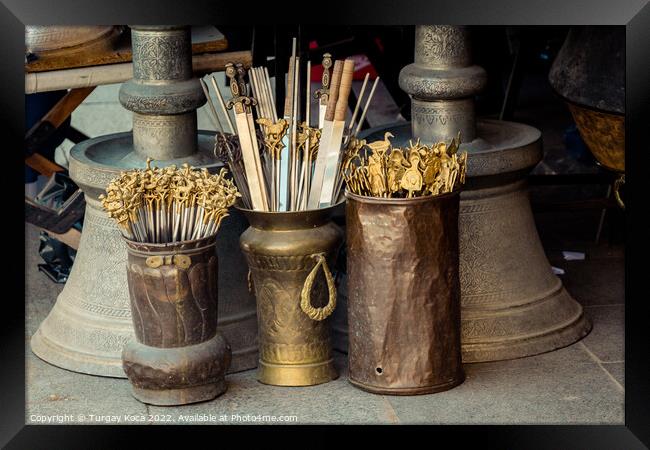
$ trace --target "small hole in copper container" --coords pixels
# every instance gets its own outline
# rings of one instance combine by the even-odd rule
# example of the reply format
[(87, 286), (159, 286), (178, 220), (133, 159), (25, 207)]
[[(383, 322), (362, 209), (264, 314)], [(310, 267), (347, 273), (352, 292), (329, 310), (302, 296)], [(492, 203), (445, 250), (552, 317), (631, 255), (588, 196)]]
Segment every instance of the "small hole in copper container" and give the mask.
[(376, 373), (379, 375), (381, 375), (383, 373), (383, 369), (381, 367), (377, 367), (376, 369)]

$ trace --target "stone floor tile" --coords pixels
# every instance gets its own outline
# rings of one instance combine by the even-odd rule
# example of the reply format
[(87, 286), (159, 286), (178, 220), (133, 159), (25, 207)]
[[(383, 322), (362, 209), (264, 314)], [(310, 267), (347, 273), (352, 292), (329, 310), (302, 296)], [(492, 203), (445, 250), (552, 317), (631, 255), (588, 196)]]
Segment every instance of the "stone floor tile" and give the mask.
[(424, 396), (408, 397), (393, 397), (389, 399), (394, 408), (401, 423), (472, 424), (622, 424), (624, 419), (624, 394), (598, 365), (592, 362), (512, 370), (484, 371), (473, 368), (467, 369), (467, 379), (463, 384), (449, 391)]
[(147, 407), (132, 396), (130, 383), (126, 379), (106, 378), (76, 373), (53, 366), (39, 359), (26, 347), (26, 423), (41, 423), (46, 416), (58, 421), (53, 423), (113, 424), (116, 416), (123, 422), (129, 417), (146, 419)]
[(593, 306), (585, 308), (586, 315), (593, 321), (593, 330), (582, 341), (587, 348), (600, 362), (621, 362), (625, 359), (624, 352), (624, 305), (618, 305), (614, 306)]
[(308, 424), (313, 423), (395, 423), (395, 414), (390, 404), (381, 396), (368, 393), (355, 388), (347, 380), (347, 374), (345, 366), (345, 357), (338, 355), (336, 359), (337, 366), (341, 369), (340, 377), (332, 382), (310, 387), (282, 387), (265, 385), (258, 382), (255, 369), (227, 376), (228, 391), (220, 397), (208, 402), (178, 407), (160, 407), (150, 406), (150, 414), (170, 414), (175, 423), (183, 423), (183, 417), (196, 421), (204, 414), (212, 414), (215, 419), (214, 424), (249, 424), (270, 422), (253, 421), (248, 417), (260, 415), (279, 416), (296, 415), (298, 423)]

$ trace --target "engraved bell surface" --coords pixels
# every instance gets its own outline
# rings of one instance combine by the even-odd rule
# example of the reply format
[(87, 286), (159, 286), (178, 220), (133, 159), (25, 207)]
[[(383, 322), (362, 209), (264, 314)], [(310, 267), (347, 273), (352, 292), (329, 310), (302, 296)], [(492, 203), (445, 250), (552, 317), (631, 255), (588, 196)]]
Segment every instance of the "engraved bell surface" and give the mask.
[[(541, 131), (533, 127), (513, 122), (494, 120), (476, 120), (473, 96), (482, 90), (486, 82), (485, 70), (471, 64), (468, 30), (464, 27), (439, 25), (416, 25), (415, 62), (402, 69), (399, 81), (401, 88), (412, 97), (412, 122), (370, 131), (363, 137), (369, 141), (382, 138), (387, 129), (394, 135), (393, 145), (400, 146), (417, 137), (425, 144), (441, 141), (450, 141), (460, 131), (462, 140), (461, 149), (469, 152), (466, 184), (461, 194), (459, 223), (460, 257), (462, 352), (464, 362), (494, 361), (534, 355), (570, 345), (585, 336), (591, 329), (591, 322), (584, 316), (582, 306), (573, 299), (552, 271), (539, 238), (530, 206), (525, 177), (542, 159)], [(348, 346), (343, 306), (335, 318), (334, 331), (335, 347), (344, 351)]]

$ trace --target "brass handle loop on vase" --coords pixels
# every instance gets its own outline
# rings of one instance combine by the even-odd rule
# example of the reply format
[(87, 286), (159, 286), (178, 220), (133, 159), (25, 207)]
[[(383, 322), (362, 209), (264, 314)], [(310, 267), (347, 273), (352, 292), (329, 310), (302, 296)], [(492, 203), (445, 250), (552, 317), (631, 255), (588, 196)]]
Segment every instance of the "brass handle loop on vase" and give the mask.
[[(313, 320), (317, 321), (321, 321), (331, 315), (336, 306), (336, 289), (333, 277), (327, 265), (326, 259), (324, 253), (309, 255), (313, 258), (317, 259), (317, 263), (307, 277), (304, 284), (301, 294), (301, 299), (300, 306), (304, 313)], [(327, 305), (317, 308), (311, 305), (311, 291), (317, 272), (321, 266), (327, 282), (329, 298)]]
[(625, 210), (625, 205), (622, 200), (620, 194), (620, 189), (625, 183), (625, 174), (622, 174), (614, 183), (614, 192), (616, 200), (619, 206), (624, 210)]

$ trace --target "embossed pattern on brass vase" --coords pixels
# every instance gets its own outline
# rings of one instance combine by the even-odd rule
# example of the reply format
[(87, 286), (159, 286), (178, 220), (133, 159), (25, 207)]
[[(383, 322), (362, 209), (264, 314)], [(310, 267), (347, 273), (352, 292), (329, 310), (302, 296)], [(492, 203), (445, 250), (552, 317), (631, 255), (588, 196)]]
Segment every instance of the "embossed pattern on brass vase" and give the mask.
[(341, 204), (317, 210), (291, 212), (265, 212), (240, 209), (248, 218), (251, 226), (241, 235), (240, 243), (249, 265), (257, 302), (260, 359), (258, 366), (258, 380), (266, 384), (288, 386), (303, 386), (321, 384), (335, 379), (338, 375), (333, 364), (330, 341), (328, 318), (336, 306), (336, 288), (330, 271), (342, 242), (342, 230), (331, 220), (335, 209)]
[(122, 351), (123, 367), (133, 387), (133, 395), (142, 402), (157, 405), (175, 405), (192, 403), (211, 399), (226, 391), (225, 374), (231, 362), (231, 347), (217, 330), (217, 271), (216, 236), (202, 239), (166, 244), (138, 243), (125, 239), (128, 249), (127, 274), (132, 316), (136, 339), (129, 342)]
[(458, 223), (459, 211), (459, 192), (455, 191), (447, 194), (406, 199), (371, 198), (357, 195), (347, 192), (347, 245), (349, 352), (349, 380), (353, 385), (370, 392), (397, 395), (410, 395), (431, 393), (451, 389), (464, 381), (464, 374), (461, 362), (461, 343)]

